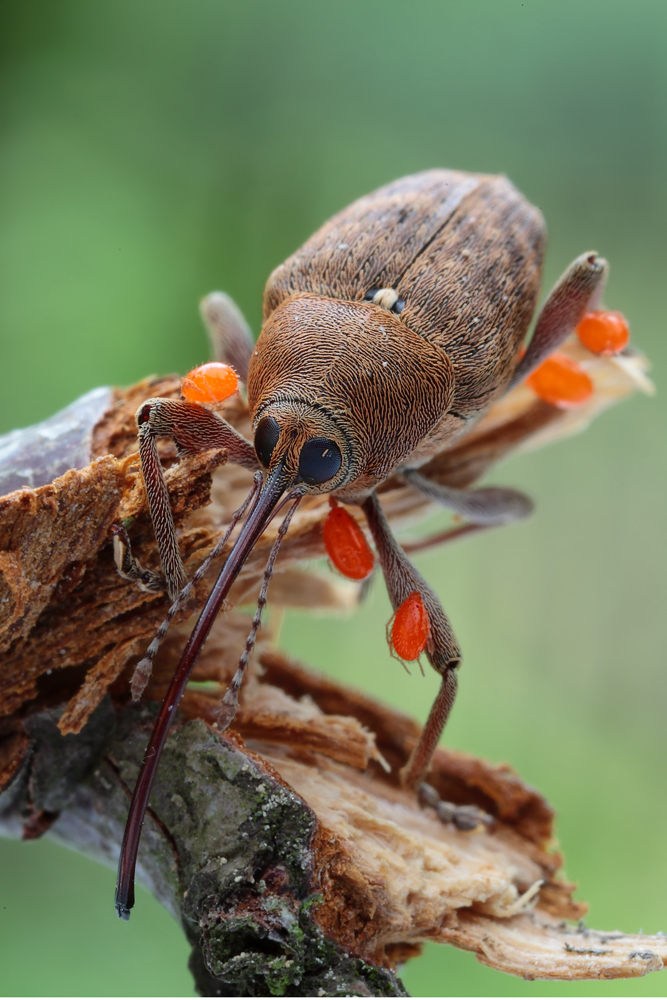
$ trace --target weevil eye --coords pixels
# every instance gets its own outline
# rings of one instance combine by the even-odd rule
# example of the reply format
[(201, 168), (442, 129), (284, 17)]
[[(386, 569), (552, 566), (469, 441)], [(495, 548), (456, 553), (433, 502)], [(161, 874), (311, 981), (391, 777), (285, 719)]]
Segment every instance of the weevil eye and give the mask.
[(260, 421), (255, 434), (254, 445), (257, 456), (260, 462), (265, 468), (269, 467), (273, 451), (280, 437), (280, 427), (276, 420), (272, 417), (266, 417)]
[(334, 477), (341, 467), (342, 458), (340, 450), (336, 443), (326, 438), (314, 438), (305, 443), (300, 454), (299, 470), (300, 478), (309, 485), (314, 485), (323, 483)]
[(405, 300), (399, 297), (397, 292), (391, 288), (384, 288), (380, 289), (374, 288), (366, 292), (363, 300), (372, 302), (389, 311), (400, 314), (405, 307)]

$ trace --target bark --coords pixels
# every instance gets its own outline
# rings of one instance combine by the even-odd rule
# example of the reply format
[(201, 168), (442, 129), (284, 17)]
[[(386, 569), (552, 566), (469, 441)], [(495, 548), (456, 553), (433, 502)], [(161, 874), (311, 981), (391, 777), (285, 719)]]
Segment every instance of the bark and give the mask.
[[(244, 569), (197, 665), (161, 762), (140, 847), (138, 877), (181, 923), (192, 946), (191, 969), (201, 995), (406, 995), (395, 969), (429, 941), (444, 941), (475, 952), (482, 963), (528, 978), (577, 979), (637, 976), (662, 967), (667, 951), (666, 938), (592, 932), (577, 922), (586, 910), (558, 874), (563, 859), (554, 851), (551, 807), (510, 769), (440, 748), (429, 778), (433, 791), (426, 806), (400, 787), (397, 777), (420, 733), (416, 722), (289, 659), (273, 647), (268, 628), (252, 661), (233, 730), (221, 735), (215, 728), (217, 705), (234, 670), (251, 620), (239, 607), (253, 599), (275, 531), (268, 531)], [(147, 396), (178, 394), (178, 380), (166, 378), (96, 396), (49, 426), (15, 433), (9, 443), (19, 477), (35, 447), (42, 460), (31, 469), (29, 485), (0, 499), (0, 831), (7, 836), (50, 836), (115, 868), (129, 800), (156, 709), (211, 579), (205, 580), (164, 641), (142, 703), (131, 703), (129, 684), (134, 667), (169, 605), (163, 596), (141, 592), (118, 577), (111, 555), (109, 525), (122, 521), (142, 562), (157, 569), (155, 546), (136, 463), (133, 412)], [(224, 451), (176, 459), (172, 447), (161, 447), (188, 573), (209, 553), (249, 485), (249, 473), (226, 464)], [(361, 596), (358, 588), (297, 565), (324, 553), (321, 530), (327, 499), (313, 498), (301, 504), (284, 544), (269, 595), (274, 606), (350, 609)], [(434, 470), (441, 482), (464, 486), (500, 456), (561, 425), (571, 431), (572, 417), (536, 408), (520, 386), (451, 456)], [(383, 507), (395, 525), (430, 511), (429, 505), (398, 478), (383, 489)], [(493, 818), (490, 824), (465, 833), (449, 821), (439, 802), (475, 806)], [(225, 413), (241, 431), (248, 433), (246, 408), (240, 398)], [(53, 479), (63, 462), (76, 466)]]
[[(392, 970), (375, 966), (341, 948), (324, 934), (310, 914), (320, 897), (311, 890), (312, 858), (311, 845), (317, 822), (312, 810), (268, 769), (261, 759), (244, 751), (234, 740), (217, 737), (200, 720), (182, 724), (170, 738), (151, 801), (151, 812), (144, 827), (138, 877), (182, 924), (193, 949), (190, 965), (199, 993), (212, 996), (295, 995), (406, 995)], [(153, 706), (135, 705), (116, 713), (106, 697), (80, 735), (64, 737), (56, 725), (62, 710), (48, 710), (32, 717), (26, 725), (32, 746), (21, 771), (1, 800), (4, 830), (18, 829), (27, 814), (36, 833), (38, 816), (57, 841), (115, 867), (130, 794), (152, 725)]]

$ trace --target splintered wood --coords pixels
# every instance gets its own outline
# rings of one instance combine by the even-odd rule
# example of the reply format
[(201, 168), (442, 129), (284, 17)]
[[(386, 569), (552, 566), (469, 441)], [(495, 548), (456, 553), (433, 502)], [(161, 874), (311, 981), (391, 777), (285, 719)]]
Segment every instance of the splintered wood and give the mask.
[[(318, 819), (311, 847), (311, 892), (322, 894), (313, 912), (321, 930), (340, 946), (374, 964), (389, 966), (417, 952), (424, 941), (442, 941), (473, 951), (484, 964), (527, 978), (578, 979), (633, 977), (661, 968), (667, 957), (667, 938), (595, 932), (565, 921), (579, 921), (586, 907), (572, 899), (573, 886), (557, 876), (563, 859), (552, 848), (552, 812), (545, 800), (510, 769), (441, 748), (436, 754), (429, 781), (442, 801), (478, 807), (493, 818), (492, 825), (464, 833), (400, 787), (397, 777), (420, 733), (416, 722), (295, 663), (270, 646), (271, 632), (265, 628), (242, 694), (232, 736), (265, 770), (300, 796)], [(134, 411), (147, 396), (178, 396), (178, 379), (148, 380), (114, 395), (113, 404), (92, 429), (90, 463), (41, 487), (21, 489), (0, 499), (0, 791), (10, 786), (30, 751), (23, 721), (50, 706), (65, 705), (58, 725), (63, 734), (80, 732), (107, 692), (118, 709), (128, 703), (130, 674), (169, 607), (165, 595), (142, 592), (117, 576), (110, 543), (111, 524), (123, 524), (143, 565), (159, 568), (137, 459)], [(511, 451), (528, 448), (573, 431), (634, 387), (648, 389), (643, 358), (593, 358), (586, 358), (597, 391), (577, 416), (537, 401), (523, 385), (497, 404), (462, 442), (432, 462), (430, 471), (441, 483), (466, 487)], [(227, 464), (224, 451), (177, 458), (173, 444), (160, 442), (181, 548), (190, 577), (215, 544), (250, 487), (251, 473)], [(245, 641), (251, 617), (238, 607), (253, 602), (277, 528), (266, 531), (244, 568), (200, 658), (182, 704), (181, 719), (202, 719), (214, 734), (218, 707)], [(303, 607), (340, 613), (355, 607), (359, 586), (296, 564), (324, 556), (322, 525), (328, 511), (327, 497), (309, 497), (301, 503), (282, 548), (270, 592), (271, 607)], [(193, 621), (221, 564), (220, 559), (177, 618), (158, 655), (145, 698), (161, 699)], [(409, 524), (433, 509), (397, 475), (382, 487), (382, 505), (393, 523)], [(241, 397), (222, 406), (225, 417), (249, 436), (248, 412)], [(573, 341), (564, 348), (575, 356), (580, 350)]]

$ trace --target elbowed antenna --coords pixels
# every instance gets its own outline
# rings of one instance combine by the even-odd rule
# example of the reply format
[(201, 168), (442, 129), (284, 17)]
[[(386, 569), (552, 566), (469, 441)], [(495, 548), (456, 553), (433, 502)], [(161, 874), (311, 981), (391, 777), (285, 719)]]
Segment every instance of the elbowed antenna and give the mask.
[[(200, 652), (222, 605), (234, 582), (254, 546), (269, 523), (282, 497), (293, 481), (286, 473), (282, 461), (267, 478), (217, 579), (184, 650), (156, 719), (134, 790), (127, 819), (120, 853), (115, 903), (118, 916), (128, 921), (134, 902), (134, 879), (139, 843), (146, 810), (157, 768), (170, 726)], [(301, 491), (289, 495), (294, 500), (301, 497)]]

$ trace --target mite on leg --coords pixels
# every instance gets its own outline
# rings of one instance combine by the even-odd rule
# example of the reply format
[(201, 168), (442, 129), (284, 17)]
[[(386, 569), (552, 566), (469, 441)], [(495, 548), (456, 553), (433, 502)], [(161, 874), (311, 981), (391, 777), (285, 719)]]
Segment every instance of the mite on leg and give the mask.
[(396, 613), (414, 595), (419, 595), (427, 617), (428, 635), (424, 650), (433, 667), (441, 676), (441, 686), (419, 742), (401, 775), (402, 782), (409, 787), (417, 787), (426, 773), (452, 707), (457, 687), (457, 668), (461, 660), (461, 652), (450, 624), (435, 593), (409, 560), (393, 536), (376, 494), (372, 494), (361, 504), (374, 540), (392, 606)]
[(594, 252), (581, 255), (571, 264), (558, 281), (548, 297), (538, 317), (533, 335), (524, 355), (518, 362), (510, 382), (510, 388), (525, 378), (559, 347), (566, 337), (571, 334), (583, 319), (586, 313), (596, 308), (600, 300), (608, 272), (608, 263)]

